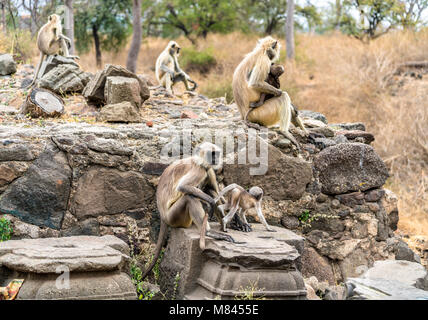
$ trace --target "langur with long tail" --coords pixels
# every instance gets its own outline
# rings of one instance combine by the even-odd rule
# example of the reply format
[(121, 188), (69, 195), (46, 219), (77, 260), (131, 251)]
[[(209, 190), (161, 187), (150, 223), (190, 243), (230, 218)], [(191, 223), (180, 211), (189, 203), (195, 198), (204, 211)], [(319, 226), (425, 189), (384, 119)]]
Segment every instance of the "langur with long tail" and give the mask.
[[(159, 180), (156, 194), (157, 206), (160, 213), (161, 225), (153, 261), (144, 273), (143, 279), (147, 276), (156, 263), (167, 235), (167, 231), (168, 227), (179, 228), (188, 228), (194, 223), (200, 231), (200, 246), (203, 251), (205, 248), (205, 236), (224, 241), (234, 242), (233, 238), (225, 234), (211, 230), (208, 220), (209, 217), (215, 214), (221, 225), (222, 217), (217, 209), (214, 197), (203, 191), (210, 190), (213, 195), (217, 196), (219, 192), (215, 171), (222, 167), (222, 156), (221, 149), (213, 144), (206, 142), (197, 147), (195, 156), (176, 161), (166, 168)], [(201, 202), (207, 203), (210, 209), (206, 213)]]
[[(276, 232), (268, 224), (262, 212), (261, 205), (263, 194), (263, 190), (259, 187), (256, 186), (251, 188), (248, 192), (243, 188), (236, 184), (231, 184), (223, 189), (215, 200), (216, 202), (223, 198), (225, 194), (229, 194), (226, 198), (226, 203), (218, 206), (224, 217), (222, 226), (224, 232), (227, 232), (227, 225), (237, 213), (242, 220), (244, 224), (247, 227), (245, 231), (252, 231), (251, 228), (246, 219), (246, 214), (247, 210), (254, 208), (259, 219), (265, 227), (267, 231)], [(226, 209), (229, 212), (226, 214)]]
[[(296, 110), (291, 104), (291, 100), (288, 94), (280, 89), (273, 86), (266, 81), (270, 72), (272, 63), (278, 60), (280, 52), (280, 42), (269, 36), (259, 40), (254, 50), (245, 56), (234, 72), (232, 86), (234, 98), (240, 112), (242, 119), (248, 118), (249, 123), (256, 124), (256, 129), (261, 125), (269, 128), (279, 123), (280, 132), (294, 144), (299, 150), (300, 147), (297, 141), (289, 131), (290, 123), (300, 127), (306, 134), (308, 133), (303, 124)], [(251, 104), (260, 101), (260, 97), (262, 93), (270, 94), (274, 97), (264, 101), (263, 105), (251, 109)]]
[(42, 26), (38, 33), (37, 41), (37, 45), (40, 52), (40, 57), (38, 65), (33, 80), (29, 86), (33, 86), (38, 79), (40, 70), (43, 63), (46, 58), (51, 55), (55, 55), (62, 51), (63, 56), (68, 58), (75, 59), (79, 59), (79, 56), (74, 56), (69, 54), (68, 46), (72, 41), (62, 33), (61, 17), (55, 14), (50, 15), (46, 24)]
[[(157, 60), (155, 69), (156, 77), (160, 85), (166, 88), (168, 94), (173, 95), (173, 86), (180, 82), (183, 82), (187, 91), (194, 91), (198, 86), (196, 82), (191, 79), (180, 67), (178, 62), (178, 58), (181, 49), (179, 45), (174, 41), (170, 41), (165, 49), (159, 56)], [(190, 87), (189, 83), (193, 83), (193, 87)]]

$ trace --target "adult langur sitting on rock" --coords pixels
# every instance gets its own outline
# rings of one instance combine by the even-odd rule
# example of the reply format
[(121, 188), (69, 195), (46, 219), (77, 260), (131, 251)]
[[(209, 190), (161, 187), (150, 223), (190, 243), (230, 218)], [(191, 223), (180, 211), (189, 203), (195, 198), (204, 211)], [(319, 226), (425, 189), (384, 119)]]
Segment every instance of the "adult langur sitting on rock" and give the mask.
[[(300, 149), (299, 144), (289, 131), (290, 123), (300, 127), (307, 135), (307, 131), (304, 126), (292, 104), (290, 98), (286, 92), (273, 86), (266, 82), (270, 71), (272, 62), (278, 60), (280, 52), (280, 42), (269, 36), (259, 40), (254, 50), (247, 55), (238, 66), (235, 71), (233, 76), (232, 87), (235, 100), (243, 120), (248, 115), (248, 120), (247, 124), (252, 127), (261, 128), (257, 125), (271, 127), (279, 123), (281, 133)], [(252, 109), (249, 113), (251, 103), (259, 101), (262, 93), (271, 94), (275, 97), (264, 101), (262, 105)]]
[[(170, 41), (165, 49), (159, 56), (156, 62), (156, 70), (155, 68), (156, 77), (160, 85), (166, 88), (168, 94), (173, 95), (173, 86), (179, 82), (183, 82), (185, 86), (187, 91), (194, 91), (197, 87), (197, 83), (190, 78), (180, 67), (178, 63), (178, 58), (181, 49), (178, 44), (174, 41)], [(192, 88), (189, 86), (189, 82), (194, 85)]]
[(71, 42), (69, 38), (63, 35), (62, 30), (61, 17), (55, 14), (50, 15), (46, 24), (42, 26), (38, 33), (37, 41), (37, 45), (40, 52), (40, 57), (38, 66), (34, 76), (33, 80), (29, 86), (34, 85), (37, 80), (39, 76), (40, 71), (44, 72), (41, 67), (45, 59), (49, 56), (58, 54), (61, 49), (63, 56), (68, 58), (75, 59), (79, 59), (78, 56), (69, 55), (68, 46)]
[[(211, 230), (208, 222), (208, 216), (212, 216), (214, 213), (221, 224), (223, 219), (219, 215), (214, 198), (203, 191), (209, 189), (214, 196), (218, 196), (219, 191), (215, 170), (222, 168), (222, 156), (221, 149), (212, 143), (205, 142), (198, 146), (196, 150), (196, 155), (188, 158), (176, 161), (166, 168), (159, 180), (156, 195), (158, 209), (160, 213), (161, 225), (153, 261), (142, 277), (145, 278), (154, 266), (159, 256), (167, 234), (168, 226), (176, 228), (189, 228), (194, 222), (200, 231), (200, 246), (203, 251), (205, 248), (205, 235), (218, 240), (222, 240), (234, 242), (233, 238), (227, 235), (217, 232)], [(202, 201), (206, 202), (209, 206), (209, 211), (207, 214), (202, 205)]]

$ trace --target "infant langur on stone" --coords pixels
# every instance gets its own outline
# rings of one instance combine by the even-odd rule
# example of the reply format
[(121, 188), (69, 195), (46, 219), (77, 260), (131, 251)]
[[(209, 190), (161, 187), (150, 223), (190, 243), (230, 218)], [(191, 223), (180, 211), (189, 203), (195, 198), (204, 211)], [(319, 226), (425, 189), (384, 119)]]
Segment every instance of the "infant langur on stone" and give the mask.
[[(251, 232), (251, 228), (247, 222), (245, 214), (248, 209), (255, 208), (258, 217), (269, 232), (276, 232), (267, 223), (262, 213), (261, 206), (261, 202), (263, 195), (263, 190), (258, 187), (252, 187), (248, 192), (243, 188), (236, 184), (231, 184), (222, 190), (215, 200), (217, 202), (222, 198), (226, 203), (218, 206), (223, 215), (223, 231), (227, 232), (226, 226), (231, 220), (237, 212), (239, 217), (243, 220), (244, 224), (248, 227), (247, 230)], [(223, 196), (230, 191), (229, 195), (224, 200)], [(226, 216), (225, 214), (225, 210), (230, 210)]]
[[(272, 63), (270, 69), (270, 71), (266, 80), (267, 83), (278, 89), (280, 89), (280, 82), (279, 77), (285, 72), (285, 68), (281, 65)], [(253, 110), (251, 109), (257, 108), (261, 106), (265, 103), (265, 101), (273, 97), (274, 97), (274, 95), (266, 93), (261, 93), (259, 101), (254, 102), (250, 104), (250, 108), (246, 115), (246, 119), (245, 120), (247, 121), (249, 113)]]

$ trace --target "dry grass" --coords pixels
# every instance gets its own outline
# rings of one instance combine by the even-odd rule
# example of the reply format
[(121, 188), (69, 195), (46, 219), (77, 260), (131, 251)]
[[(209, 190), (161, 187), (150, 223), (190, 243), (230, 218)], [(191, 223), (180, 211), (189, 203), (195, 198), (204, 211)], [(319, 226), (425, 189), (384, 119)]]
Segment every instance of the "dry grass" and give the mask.
[[(401, 86), (395, 85), (403, 79), (393, 74), (399, 64), (406, 61), (428, 59), (428, 30), (416, 34), (399, 32), (389, 34), (367, 45), (356, 40), (339, 34), (323, 36), (305, 34), (297, 36), (297, 55), (295, 63), (286, 65), (286, 74), (282, 80), (283, 88), (288, 91), (296, 105), (301, 109), (310, 109), (324, 113), (331, 122), (352, 122), (361, 121), (366, 123), (368, 130), (376, 135), (375, 147), (390, 168), (391, 177), (386, 185), (399, 196), (400, 221), (399, 228), (406, 233), (428, 235), (428, 181), (427, 174), (428, 152), (428, 74), (422, 81), (406, 78)], [(200, 85), (200, 92), (210, 96), (231, 96), (230, 86), (233, 71), (246, 53), (252, 50), (257, 40), (257, 36), (232, 33), (228, 35), (211, 35), (204, 41), (200, 40), (199, 49), (211, 47), (218, 63), (215, 69), (207, 75), (190, 74)], [(168, 39), (145, 39), (141, 49), (137, 72), (149, 74), (154, 80), (154, 65), (157, 57), (167, 43)], [(103, 53), (103, 62), (126, 65), (127, 47), (117, 53)], [(96, 71), (94, 52), (82, 56), (81, 64), (83, 68), (89, 71)], [(176, 40), (184, 47), (191, 45), (185, 38)]]

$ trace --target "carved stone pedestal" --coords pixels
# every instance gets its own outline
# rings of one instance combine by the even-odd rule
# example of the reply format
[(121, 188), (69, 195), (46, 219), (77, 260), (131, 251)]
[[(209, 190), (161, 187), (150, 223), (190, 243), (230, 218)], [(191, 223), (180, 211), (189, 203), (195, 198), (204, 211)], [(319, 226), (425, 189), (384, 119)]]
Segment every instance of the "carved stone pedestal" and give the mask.
[[(160, 278), (161, 289), (169, 298), (184, 299), (233, 299), (252, 294), (253, 298), (262, 297), (269, 299), (306, 299), (306, 291), (304, 282), (300, 271), (301, 267), (300, 255), (303, 249), (303, 239), (285, 228), (273, 227), (278, 232), (267, 232), (261, 224), (253, 224), (253, 232), (245, 233), (231, 230), (227, 232), (239, 243), (232, 243), (214, 240), (207, 236), (206, 249), (203, 253), (199, 247), (199, 234), (197, 228), (181, 229), (172, 229), (167, 248), (160, 267), (161, 271)], [(219, 224), (210, 224), (214, 230), (219, 230)]]
[(24, 300), (28, 299), (47, 300), (64, 300), (89, 299), (93, 300), (110, 299), (136, 299), (136, 292), (129, 275), (123, 272), (128, 269), (129, 257), (129, 249), (125, 242), (113, 236), (96, 237), (88, 236), (76, 236), (78, 237), (13, 240), (0, 243), (0, 287), (6, 286), (14, 279), (25, 279), (16, 299)]

